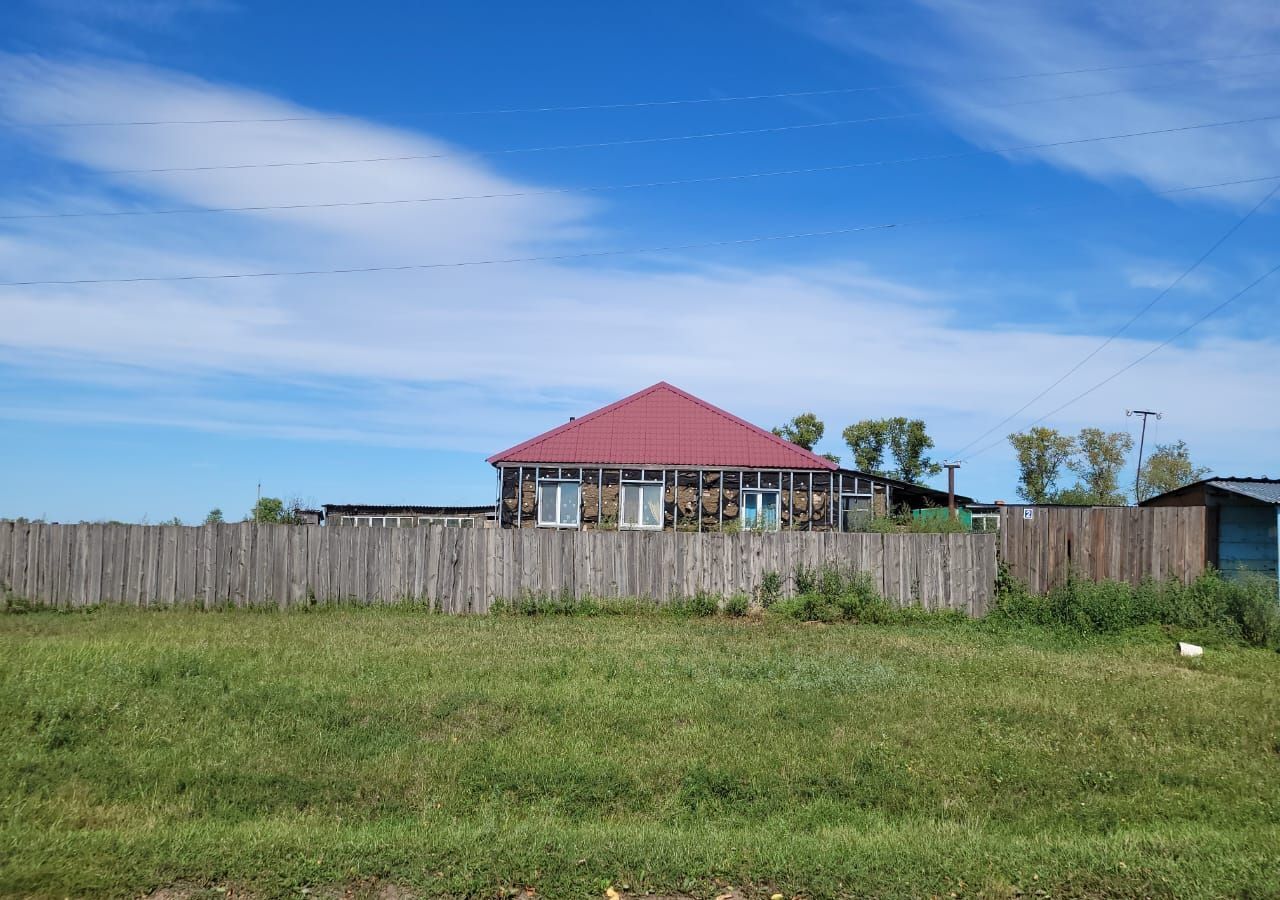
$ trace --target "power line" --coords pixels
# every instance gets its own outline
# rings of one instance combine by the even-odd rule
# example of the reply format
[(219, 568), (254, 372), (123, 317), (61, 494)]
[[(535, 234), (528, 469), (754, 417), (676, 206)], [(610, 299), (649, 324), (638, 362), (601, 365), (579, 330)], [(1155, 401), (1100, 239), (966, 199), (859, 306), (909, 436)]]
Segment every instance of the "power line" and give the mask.
[[(851, 119), (842, 119), (787, 125), (574, 143), (474, 150), (445, 153), (409, 154), (351, 158), (155, 167), (99, 170), (102, 174), (119, 175), (182, 173), (252, 169), (308, 167), (338, 165), (369, 164), (531, 153), (558, 152), (681, 142), (780, 133), (893, 121), (915, 118), (936, 118), (946, 114), (938, 111), (915, 111)], [(1212, 78), (1106, 90), (992, 104), (972, 104), (969, 109), (999, 109), (1116, 95), (1142, 90), (1178, 86), (1274, 72), (1259, 73), (1235, 73)]]
[(1184, 270), (1170, 283), (1115, 331), (1056, 380), (1012, 413), (949, 456), (956, 459), (965, 451), (1008, 423), (1060, 385), (1126, 331), (1140, 318), (1153, 308), (1206, 261), (1219, 248), (1242, 227), (1280, 191), (1280, 183), (1273, 187), (1188, 267)]
[(1051, 142), (859, 162), (748, 173), (605, 185), (583, 186), (478, 194), (354, 201), (251, 205), (228, 207), (188, 207), (157, 209), (9, 214), (0, 215), (0, 220), (24, 220), (249, 212), (379, 206), (526, 197), (690, 185), (825, 173), (926, 162), (931, 162), (1045, 149), (1254, 123), (1280, 119), (1280, 113), (1268, 116), (1066, 140)]
[[(937, 86), (926, 82), (900, 82), (875, 85), (700, 98), (679, 98), (599, 104), (586, 104), (515, 108), (498, 108), (457, 111), (418, 112), (413, 115), (459, 116), (581, 111), (712, 104), (882, 92), (901, 89), (916, 89)], [(1040, 71), (989, 77), (949, 80), (946, 87), (962, 84), (984, 84), (1181, 65), (1276, 57), (1280, 51), (1268, 51), (1256, 53), (1172, 59), (1142, 63), (1120, 64), (1052, 71)], [(134, 120), (130, 121), (8, 121), (3, 123), (12, 127), (38, 127), (67, 128), (288, 123), (311, 121), (327, 121), (357, 118), (346, 114), (246, 118)]]
[[(633, 248), (619, 248), (558, 254), (428, 263), (319, 269), (106, 278), (10, 281), (0, 283), (0, 287), (60, 286), (97, 284), (152, 283), (369, 273), (456, 268), (570, 260), (644, 254), (837, 236), (870, 231), (972, 220), (997, 215), (1029, 212), (1080, 205), (1078, 201), (1009, 208), (989, 209), (951, 216), (931, 217), (820, 230)], [(1280, 179), (1280, 175), (1228, 181), (1149, 192), (1156, 196), (1205, 190)]]
[[(1188, 333), (1268, 279), (1280, 270), (1280, 264), (1277, 264), (1223, 301), (1180, 330), (1127, 364), (1059, 406), (1028, 424), (1029, 428), (1048, 419), (1092, 393), (1143, 362), (1162, 349)], [(1003, 438), (983, 447), (966, 457), (966, 462), (1002, 443)]]

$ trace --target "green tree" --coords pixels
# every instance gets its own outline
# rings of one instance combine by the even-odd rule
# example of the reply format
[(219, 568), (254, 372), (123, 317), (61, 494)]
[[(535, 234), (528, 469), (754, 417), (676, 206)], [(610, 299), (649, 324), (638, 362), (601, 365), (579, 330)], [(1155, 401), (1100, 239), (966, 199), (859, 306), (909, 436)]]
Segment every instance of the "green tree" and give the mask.
[(1194, 465), (1185, 442), (1180, 440), (1172, 444), (1159, 444), (1143, 464), (1139, 480), (1139, 501), (1201, 480), (1210, 473), (1210, 469)]
[(1133, 438), (1125, 432), (1108, 433), (1099, 428), (1083, 428), (1075, 440), (1074, 456), (1067, 461), (1067, 467), (1080, 477), (1075, 486), (1059, 493), (1055, 498), (1056, 502), (1083, 505), (1123, 505), (1127, 500), (1127, 494), (1119, 489), (1119, 474), (1133, 445)]
[(1043, 427), (1033, 427), (1030, 431), (1010, 434), (1008, 438), (1016, 453), (1020, 472), (1017, 494), (1030, 503), (1046, 503), (1055, 499), (1054, 491), (1063, 465), (1072, 455), (1075, 449), (1075, 439), (1054, 429)]
[(790, 442), (810, 451), (823, 436), (825, 429), (824, 423), (812, 412), (804, 412), (794, 417), (788, 422), (771, 430), (774, 434)]
[[(934, 441), (929, 437), (923, 420), (894, 417), (875, 420), (863, 420), (846, 428), (842, 434), (854, 455), (855, 466), (858, 470), (893, 478), (912, 483), (919, 483), (941, 471), (942, 467), (925, 454), (934, 446)], [(885, 468), (886, 450), (894, 462), (893, 468)]]
[(204, 520), (204, 524), (219, 524), (225, 522), (221, 508), (214, 508), (209, 511)]
[(887, 475), (884, 466), (884, 458), (888, 440), (886, 420), (863, 420), (844, 428), (843, 437), (853, 455), (854, 466), (857, 470), (873, 474)]
[(285, 503), (279, 498), (261, 497), (249, 514), (248, 519), (256, 523), (273, 524), (284, 522), (286, 518)]

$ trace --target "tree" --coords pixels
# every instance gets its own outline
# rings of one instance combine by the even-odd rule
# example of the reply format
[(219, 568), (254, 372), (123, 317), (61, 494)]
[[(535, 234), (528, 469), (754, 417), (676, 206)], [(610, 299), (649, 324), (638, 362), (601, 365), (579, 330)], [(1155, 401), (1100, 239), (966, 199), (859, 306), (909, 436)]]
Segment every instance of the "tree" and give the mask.
[(884, 468), (884, 455), (888, 440), (886, 420), (863, 420), (845, 428), (843, 432), (843, 437), (853, 454), (855, 469), (872, 474), (886, 475)]
[(794, 417), (788, 422), (771, 430), (774, 434), (811, 452), (814, 446), (823, 436), (825, 429), (824, 423), (812, 412), (804, 412)]
[(1180, 440), (1172, 444), (1159, 444), (1143, 464), (1139, 480), (1139, 501), (1201, 480), (1210, 473), (1210, 469), (1194, 465), (1185, 442)]
[(284, 503), (280, 498), (261, 497), (249, 514), (248, 519), (256, 523), (273, 524), (280, 523), (285, 520), (285, 512)]
[(1081, 478), (1073, 488), (1060, 493), (1054, 498), (1057, 502), (1084, 505), (1123, 505), (1127, 499), (1127, 494), (1119, 489), (1119, 474), (1133, 445), (1132, 436), (1124, 432), (1107, 433), (1097, 428), (1083, 428), (1075, 440), (1075, 454), (1066, 465)]
[(213, 508), (206, 516), (204, 520), (204, 524), (220, 524), (224, 522), (223, 514), (221, 508)]
[[(877, 420), (863, 420), (846, 428), (842, 434), (854, 455), (855, 467), (862, 471), (894, 478), (911, 483), (918, 483), (940, 472), (942, 467), (927, 456), (926, 452), (934, 446), (934, 441), (928, 437), (924, 420), (895, 417)], [(886, 449), (892, 457), (896, 467), (885, 469), (884, 458)]]
[(1053, 429), (1044, 427), (1035, 427), (1026, 432), (1010, 434), (1008, 438), (1017, 455), (1020, 473), (1017, 491), (1021, 497), (1031, 503), (1045, 503), (1054, 499), (1054, 491), (1063, 464), (1073, 455), (1076, 440)]

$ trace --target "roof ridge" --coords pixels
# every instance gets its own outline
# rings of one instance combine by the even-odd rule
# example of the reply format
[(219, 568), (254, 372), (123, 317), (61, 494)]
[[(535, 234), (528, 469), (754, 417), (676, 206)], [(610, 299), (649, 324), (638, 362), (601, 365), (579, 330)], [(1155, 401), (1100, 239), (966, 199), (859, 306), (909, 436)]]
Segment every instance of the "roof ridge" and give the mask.
[(594, 420), (604, 414), (621, 408), (649, 394), (661, 386), (673, 387), (665, 382), (661, 381), (578, 417), (572, 417), (569, 421), (510, 447), (490, 457), (486, 461), (491, 463), (503, 457), (535, 447), (554, 437), (575, 429), (584, 423)]
[(751, 429), (790, 451), (808, 455), (835, 466), (832, 462), (808, 449), (782, 438), (770, 431), (752, 423), (664, 381), (653, 387), (663, 386), (710, 411), (736, 424), (745, 426)]

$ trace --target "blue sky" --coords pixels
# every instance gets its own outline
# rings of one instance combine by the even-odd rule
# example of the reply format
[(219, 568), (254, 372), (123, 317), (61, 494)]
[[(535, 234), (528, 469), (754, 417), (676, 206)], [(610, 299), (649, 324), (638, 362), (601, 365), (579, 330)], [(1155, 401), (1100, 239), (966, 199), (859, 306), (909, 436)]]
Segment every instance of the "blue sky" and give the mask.
[[(1277, 263), (1275, 206), (1264, 207), (1162, 301), (1058, 388), (982, 441), (977, 439), (1087, 355), (1203, 254), (1277, 182), (1173, 193), (1188, 187), (1279, 176), (1280, 119), (1012, 152), (1008, 148), (1279, 116), (1280, 12), (1267, 3), (920, 1), (882, 5), (836, 2), (255, 4), (213, 0), (16, 0), (0, 9), (0, 217), (0, 282), (363, 267), (573, 254), (910, 222), (878, 231), (640, 254), (412, 271), (239, 280), (0, 287), (0, 516), (199, 520), (211, 506), (241, 516), (256, 492), (324, 502), (488, 503), (494, 488), (485, 456), (650, 383), (665, 379), (766, 427), (809, 409), (828, 423), (823, 449), (841, 453), (840, 429), (861, 417), (922, 416), (942, 456), (961, 456), (960, 490), (986, 499), (1013, 498), (1017, 472), (1002, 436), (1037, 419), (1070, 432), (1087, 425), (1134, 431), (1126, 406), (1164, 411), (1147, 442), (1186, 439), (1196, 459), (1221, 474), (1278, 474), (1276, 277), (1079, 402), (1054, 409), (1153, 348)], [(51, 213), (385, 201), (498, 193), (514, 197), (192, 215), (11, 218)], [(75, 127), (65, 123), (272, 118), (294, 121)], [(432, 156), (374, 163), (260, 167), (260, 163)], [(762, 129), (767, 133), (617, 144), (621, 141)], [(585, 188), (692, 179), (703, 183), (593, 190)], [(758, 101), (723, 98), (805, 91), (828, 92)], [(729, 176), (831, 167), (845, 169), (725, 180)], [(1009, 77), (1123, 66), (1069, 75)]]

